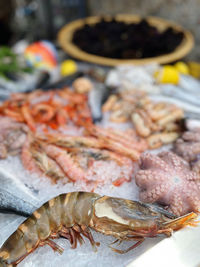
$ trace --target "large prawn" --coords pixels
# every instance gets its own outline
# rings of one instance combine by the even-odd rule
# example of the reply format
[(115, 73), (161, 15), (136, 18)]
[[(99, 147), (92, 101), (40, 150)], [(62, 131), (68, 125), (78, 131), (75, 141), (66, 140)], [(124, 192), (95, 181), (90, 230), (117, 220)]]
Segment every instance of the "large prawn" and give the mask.
[(39, 246), (49, 245), (55, 251), (62, 253), (63, 249), (51, 240), (60, 237), (68, 239), (72, 248), (76, 248), (78, 240), (81, 244), (83, 241), (83, 236), (89, 239), (90, 243), (95, 249), (98, 244), (94, 241), (89, 228), (106, 235), (114, 236), (118, 241), (129, 240), (136, 241), (131, 247), (126, 250), (120, 250), (112, 247), (112, 250), (119, 253), (126, 253), (143, 242), (146, 237), (155, 237), (160, 234), (164, 234), (169, 237), (174, 230), (178, 230), (188, 225), (195, 225), (198, 223), (194, 219), (198, 216), (194, 213), (190, 213), (184, 216), (177, 218), (160, 207), (153, 205), (124, 199), (105, 196), (101, 196), (95, 193), (81, 192), (74, 192), (66, 194), (62, 194), (50, 200), (38, 209), (23, 223), (19, 227), (8, 239), (3, 245), (0, 251), (0, 267), (11, 266), (15, 266), (19, 263), (29, 254), (35, 250)]

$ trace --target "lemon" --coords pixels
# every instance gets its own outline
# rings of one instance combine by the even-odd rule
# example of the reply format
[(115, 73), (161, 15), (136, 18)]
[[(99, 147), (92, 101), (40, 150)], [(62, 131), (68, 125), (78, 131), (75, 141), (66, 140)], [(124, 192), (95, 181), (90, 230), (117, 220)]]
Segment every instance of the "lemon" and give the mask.
[(61, 75), (64, 76), (70, 75), (76, 72), (77, 70), (77, 63), (76, 65), (75, 61), (71, 60), (66, 60), (61, 63), (61, 67), (60, 72), (61, 70)]
[(178, 62), (173, 66), (179, 71), (179, 73), (185, 74), (189, 74), (189, 68), (186, 63), (180, 61)]
[(170, 65), (166, 65), (164, 66), (163, 67), (163, 68), (159, 70), (154, 73), (154, 77), (156, 78), (157, 82), (162, 83), (167, 83), (178, 84), (179, 82), (180, 77), (179, 76), (179, 71), (174, 67)]
[(200, 78), (200, 63), (196, 62), (188, 62), (189, 69), (190, 75), (191, 75), (196, 78)]

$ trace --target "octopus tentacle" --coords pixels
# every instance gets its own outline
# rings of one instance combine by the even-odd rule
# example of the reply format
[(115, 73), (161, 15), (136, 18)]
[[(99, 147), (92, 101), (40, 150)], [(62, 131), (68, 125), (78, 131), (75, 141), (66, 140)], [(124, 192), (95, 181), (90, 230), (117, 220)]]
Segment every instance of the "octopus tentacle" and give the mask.
[(199, 181), (200, 181), (200, 177), (198, 173), (197, 172), (192, 170), (189, 174), (186, 174), (186, 180), (189, 181), (196, 181), (194, 182)]
[(180, 156), (183, 157), (186, 161), (190, 161), (195, 159), (196, 155), (192, 152), (193, 150), (194, 148), (195, 150), (194, 144), (188, 143), (183, 143), (177, 142), (174, 147), (174, 151)]
[(198, 174), (199, 176), (200, 174), (200, 160), (199, 160), (193, 164), (192, 170)]
[(188, 197), (188, 202), (190, 205), (192, 210), (193, 209), (194, 209), (199, 212), (200, 210), (200, 206), (198, 194), (195, 192), (195, 193), (189, 196)]
[(176, 216), (181, 216), (184, 212), (184, 208), (182, 204), (183, 204), (181, 197), (181, 195), (179, 194), (175, 194), (171, 197), (170, 202), (170, 208), (169, 206), (168, 211), (172, 213), (178, 215)]
[(136, 175), (135, 178), (136, 184), (140, 187), (145, 189), (147, 187), (155, 183), (155, 184), (159, 182), (159, 181), (163, 181), (165, 178), (163, 174), (165, 174), (160, 172), (159, 171), (159, 174), (157, 170), (139, 170)]
[(156, 187), (149, 188), (148, 190), (142, 191), (140, 192), (139, 196), (141, 201), (149, 203), (152, 203), (160, 200), (162, 194), (166, 194), (168, 190), (168, 187), (166, 186), (162, 183), (158, 184), (157, 183)]
[(200, 142), (200, 130), (198, 129), (199, 130), (189, 131), (184, 132), (184, 135), (183, 133), (182, 138), (186, 141)]
[(140, 163), (141, 169), (153, 169), (151, 168), (156, 169), (160, 169), (164, 168), (165, 164), (165, 163), (162, 159), (157, 156), (153, 156), (149, 153), (145, 153), (141, 155), (140, 159)]
[(173, 166), (174, 168), (179, 169), (185, 169), (185, 168), (189, 169), (190, 167), (187, 161), (186, 161), (175, 154), (171, 152), (167, 151), (169, 152), (161, 152), (159, 155), (159, 157), (169, 164)]

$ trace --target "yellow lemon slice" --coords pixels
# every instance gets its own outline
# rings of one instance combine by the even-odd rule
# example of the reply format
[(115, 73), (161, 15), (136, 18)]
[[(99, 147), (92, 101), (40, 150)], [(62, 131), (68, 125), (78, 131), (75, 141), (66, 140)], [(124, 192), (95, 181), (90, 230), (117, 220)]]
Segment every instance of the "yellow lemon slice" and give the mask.
[(168, 83), (177, 84), (179, 83), (179, 79), (180, 79), (178, 70), (174, 67), (169, 65), (164, 65), (162, 69), (155, 72), (154, 77), (156, 78), (157, 82), (162, 83)]
[(173, 66), (180, 72), (178, 73), (187, 74), (185, 75), (189, 74), (189, 68), (186, 63), (180, 61), (178, 62)]
[(191, 75), (196, 78), (200, 78), (200, 63), (196, 62), (188, 62), (189, 70), (190, 75)]
[(64, 76), (70, 75), (76, 72), (77, 70), (77, 63), (76, 65), (75, 61), (71, 60), (66, 60), (61, 63), (61, 67), (60, 72), (61, 70), (61, 75)]

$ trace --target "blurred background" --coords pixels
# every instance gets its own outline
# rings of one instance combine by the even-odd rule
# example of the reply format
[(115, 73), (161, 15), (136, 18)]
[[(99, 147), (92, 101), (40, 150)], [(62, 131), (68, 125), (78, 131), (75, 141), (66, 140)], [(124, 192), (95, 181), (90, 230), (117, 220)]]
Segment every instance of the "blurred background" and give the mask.
[(79, 18), (94, 15), (104, 15), (106, 14), (113, 15), (122, 13), (137, 14), (143, 17), (147, 16), (158, 16), (176, 22), (193, 33), (195, 40), (195, 46), (192, 51), (187, 57), (187, 59), (199, 61), (200, 57), (200, 11), (199, 13), (200, 0), (170, 0), (166, 1), (162, 0), (122, 0), (44, 0), (0, 0), (0, 27), (1, 31), (0, 40), (0, 44), (13, 44), (18, 40), (25, 39), (31, 42), (42, 39), (56, 40), (57, 33), (60, 28), (67, 23)]

